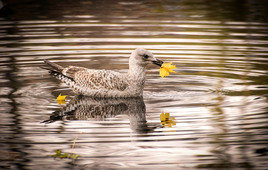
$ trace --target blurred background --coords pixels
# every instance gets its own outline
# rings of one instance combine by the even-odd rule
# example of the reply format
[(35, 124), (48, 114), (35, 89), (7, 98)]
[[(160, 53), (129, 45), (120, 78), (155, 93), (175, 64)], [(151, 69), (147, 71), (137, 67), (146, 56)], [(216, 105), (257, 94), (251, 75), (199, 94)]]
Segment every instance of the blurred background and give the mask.
[[(0, 153), (1, 169), (160, 169), (168, 168), (177, 169), (185, 168), (194, 169), (200, 168), (211, 169), (267, 169), (268, 165), (268, 76), (268, 1), (264, 0), (104, 0), (97, 1), (90, 0), (0, 0), (0, 107)], [(142, 99), (114, 99), (106, 100), (76, 97), (70, 89), (48, 74), (47, 70), (42, 69), (44, 58), (64, 66), (73, 65), (96, 69), (109, 69), (125, 73), (128, 69), (128, 57), (137, 46), (147, 48), (158, 58), (177, 65), (176, 73), (164, 78), (159, 77), (158, 67), (152, 65), (148, 67), (144, 96)], [(56, 98), (60, 93), (67, 96), (67, 102), (58, 104)], [(78, 158), (61, 156), (65, 154), (78, 155)]]

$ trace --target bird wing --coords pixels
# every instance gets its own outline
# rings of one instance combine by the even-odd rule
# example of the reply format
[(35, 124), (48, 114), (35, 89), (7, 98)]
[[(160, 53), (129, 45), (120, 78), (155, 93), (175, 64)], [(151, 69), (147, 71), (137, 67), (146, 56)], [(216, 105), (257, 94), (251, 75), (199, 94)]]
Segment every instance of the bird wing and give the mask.
[(85, 71), (87, 70), (87, 68), (74, 66), (70, 66), (66, 68), (62, 71), (62, 75), (63, 73), (64, 75), (69, 77), (73, 79), (75, 78), (75, 74), (78, 72)]
[(108, 70), (93, 70), (81, 67), (70, 66), (65, 69), (64, 69), (62, 73), (67, 76), (73, 78), (73, 79), (78, 86), (85, 88), (89, 88), (95, 90), (105, 89), (108, 90), (114, 90), (116, 89), (122, 91), (126, 89), (128, 85), (124, 76), (125, 75), (120, 74), (120, 73)]

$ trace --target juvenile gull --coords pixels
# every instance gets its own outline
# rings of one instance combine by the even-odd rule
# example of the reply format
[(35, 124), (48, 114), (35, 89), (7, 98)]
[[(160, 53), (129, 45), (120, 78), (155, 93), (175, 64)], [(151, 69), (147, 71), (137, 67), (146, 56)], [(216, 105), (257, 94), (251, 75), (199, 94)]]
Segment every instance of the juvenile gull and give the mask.
[(68, 85), (76, 94), (81, 95), (96, 97), (109, 98), (114, 98), (141, 97), (143, 94), (144, 85), (145, 81), (145, 66), (151, 63), (161, 66), (164, 63), (160, 60), (155, 58), (152, 53), (143, 48), (138, 48), (133, 51), (129, 59), (129, 72), (124, 74), (109, 70), (97, 70), (89, 69), (82, 67), (70, 66), (65, 68), (59, 65), (46, 60), (44, 62), (52, 68), (49, 69), (50, 73), (60, 80)]

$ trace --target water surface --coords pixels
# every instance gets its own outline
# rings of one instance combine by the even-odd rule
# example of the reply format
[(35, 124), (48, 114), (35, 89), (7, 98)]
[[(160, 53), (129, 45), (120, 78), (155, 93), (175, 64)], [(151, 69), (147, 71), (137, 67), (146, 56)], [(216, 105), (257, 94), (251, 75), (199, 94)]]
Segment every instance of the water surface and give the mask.
[[(268, 38), (267, 1), (235, 1), (213, 2), (203, 0), (197, 1), (90, 1), (83, 0), (55, 2), (51, 1), (33, 2), (20, 0), (7, 3), (1, 10), (0, 25), (0, 106), (1, 120), (0, 157), (2, 169), (164, 169), (168, 167), (174, 169), (222, 168), (229, 169), (266, 169), (268, 165), (268, 111), (268, 81), (267, 77), (268, 69)], [(176, 65), (178, 74), (173, 74), (162, 79), (159, 75), (157, 66), (148, 66), (146, 85), (143, 98), (131, 99), (96, 99), (75, 96), (69, 88), (48, 74), (47, 70), (42, 69), (44, 58), (64, 66), (73, 65), (97, 69), (110, 69), (125, 73), (128, 69), (128, 57), (137, 46), (147, 48), (158, 58)], [(79, 155), (77, 159), (52, 157), (56, 150)], [(66, 103), (59, 105), (55, 99), (60, 94), (68, 95)], [(166, 114), (166, 121), (161, 121), (161, 113)]]

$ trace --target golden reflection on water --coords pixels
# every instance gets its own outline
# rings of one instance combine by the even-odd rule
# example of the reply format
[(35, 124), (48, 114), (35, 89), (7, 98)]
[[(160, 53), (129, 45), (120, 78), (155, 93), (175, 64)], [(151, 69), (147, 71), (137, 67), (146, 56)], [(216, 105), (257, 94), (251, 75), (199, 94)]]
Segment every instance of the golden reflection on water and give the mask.
[(160, 119), (161, 123), (163, 126), (164, 127), (171, 127), (176, 125), (175, 118), (174, 117), (170, 117), (170, 113), (161, 113), (160, 115)]

